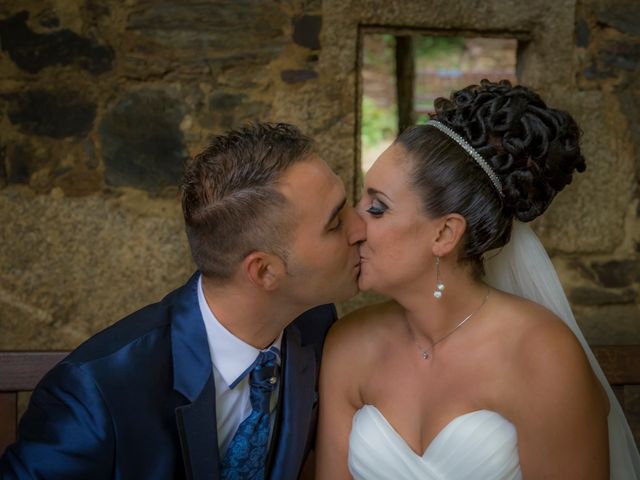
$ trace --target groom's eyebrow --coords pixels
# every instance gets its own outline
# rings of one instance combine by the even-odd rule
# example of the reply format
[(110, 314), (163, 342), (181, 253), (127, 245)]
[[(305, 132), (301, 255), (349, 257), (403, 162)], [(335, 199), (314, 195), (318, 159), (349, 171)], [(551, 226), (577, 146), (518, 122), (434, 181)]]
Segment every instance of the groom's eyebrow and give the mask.
[(342, 199), (342, 200), (339, 204), (334, 207), (332, 211), (328, 220), (325, 225), (325, 228), (328, 228), (331, 224), (335, 218), (344, 207), (346, 204), (346, 197)]

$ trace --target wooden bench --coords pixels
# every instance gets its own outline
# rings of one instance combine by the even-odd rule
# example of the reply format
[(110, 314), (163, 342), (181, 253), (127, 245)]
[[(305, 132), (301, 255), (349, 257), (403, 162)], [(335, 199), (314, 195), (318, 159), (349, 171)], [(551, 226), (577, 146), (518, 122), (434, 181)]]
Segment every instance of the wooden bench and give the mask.
[[(0, 456), (8, 444), (15, 442), (18, 422), (18, 392), (29, 391), (33, 390), (44, 374), (66, 356), (70, 352), (52, 351), (31, 351), (29, 352), (0, 352)], [(609, 346), (593, 346), (592, 348), (624, 410), (625, 405), (624, 390), (625, 386), (640, 386), (640, 345)]]
[(44, 374), (65, 357), (70, 352), (56, 351), (39, 351), (19, 352), (0, 352), (0, 455), (10, 443), (14, 442), (16, 438), (18, 419), (18, 393), (33, 390)]
[(625, 404), (624, 391), (625, 386), (636, 386), (640, 385), (640, 345), (607, 345), (603, 346), (591, 346), (592, 350), (596, 357), (626, 414)]

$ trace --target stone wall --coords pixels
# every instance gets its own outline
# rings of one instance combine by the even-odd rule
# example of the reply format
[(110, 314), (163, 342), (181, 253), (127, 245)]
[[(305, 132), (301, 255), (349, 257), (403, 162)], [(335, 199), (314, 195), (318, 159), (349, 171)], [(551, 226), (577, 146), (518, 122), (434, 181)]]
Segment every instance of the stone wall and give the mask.
[[(280, 1), (25, 0), (0, 4), (0, 349), (72, 348), (87, 336), (184, 282), (193, 269), (183, 232), (176, 187), (183, 160), (203, 147), (211, 134), (253, 119), (294, 122), (317, 139), (319, 151), (345, 181), (350, 195), (358, 196), (359, 50), (361, 36), (368, 31), (513, 37), (519, 39), (518, 72), (520, 81), (539, 90), (552, 105), (571, 110), (583, 128), (588, 170), (560, 195), (548, 213), (535, 226), (552, 254), (586, 336), (594, 343), (640, 343), (640, 193), (640, 18), (635, 0), (536, 0), (526, 4), (512, 0), (467, 1), (463, 0), (284, 0)], [(342, 306), (345, 311), (368, 300), (363, 296)], [(640, 409), (640, 394), (630, 399)]]
[(0, 349), (72, 348), (92, 333), (182, 284), (194, 269), (186, 244), (176, 188), (184, 159), (202, 148), (210, 135), (251, 120), (295, 120), (313, 135), (344, 118), (328, 118), (321, 101), (318, 109), (313, 108), (310, 94), (305, 105), (299, 105), (296, 94), (306, 82), (312, 90), (317, 85), (321, 4), (313, 2), (189, 1), (42, 1), (0, 2), (0, 225)]
[[(574, 77), (571, 95), (571, 109), (579, 114), (587, 149), (589, 173), (583, 177), (574, 196), (572, 189), (562, 196), (542, 225), (545, 239), (559, 251), (557, 257), (563, 265), (569, 296), (585, 330), (593, 341), (603, 343), (640, 343), (640, 232), (640, 211), (638, 183), (640, 179), (640, 18), (637, 2), (627, 0), (612, 2), (592, 0), (578, 3), (576, 10), (572, 72)], [(570, 223), (567, 234), (555, 232), (554, 224)]]

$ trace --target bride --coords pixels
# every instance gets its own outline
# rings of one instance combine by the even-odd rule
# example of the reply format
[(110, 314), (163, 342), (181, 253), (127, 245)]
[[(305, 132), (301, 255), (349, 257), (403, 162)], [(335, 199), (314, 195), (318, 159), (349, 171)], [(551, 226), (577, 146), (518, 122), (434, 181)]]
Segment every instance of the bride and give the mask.
[(438, 99), (434, 119), (406, 131), (382, 154), (366, 176), (364, 195), (357, 208), (367, 223), (367, 239), (361, 246), (360, 287), (384, 293), (393, 300), (353, 312), (335, 325), (326, 342), (321, 375), (321, 407), (317, 451), (317, 479), (509, 479), (530, 478), (567, 479), (640, 479), (640, 458), (621, 410), (577, 326), (549, 258), (526, 223), (543, 213), (557, 193), (572, 181), (572, 172), (586, 169), (579, 147), (579, 128), (567, 113), (547, 107), (537, 94), (522, 86), (484, 81), (454, 93), (450, 100)]

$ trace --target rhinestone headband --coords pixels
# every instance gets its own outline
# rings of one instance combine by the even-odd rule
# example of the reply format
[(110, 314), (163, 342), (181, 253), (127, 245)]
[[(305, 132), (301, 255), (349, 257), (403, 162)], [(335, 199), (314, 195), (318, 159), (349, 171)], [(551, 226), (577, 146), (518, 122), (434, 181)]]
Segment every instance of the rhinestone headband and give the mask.
[(500, 196), (503, 196), (501, 183), (498, 177), (489, 165), (475, 149), (461, 136), (445, 125), (435, 120), (429, 120), (426, 125), (435, 127), (453, 140), (463, 148), (475, 161), (483, 170), (489, 178)]

